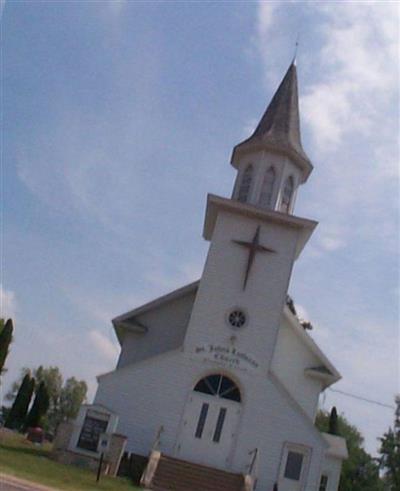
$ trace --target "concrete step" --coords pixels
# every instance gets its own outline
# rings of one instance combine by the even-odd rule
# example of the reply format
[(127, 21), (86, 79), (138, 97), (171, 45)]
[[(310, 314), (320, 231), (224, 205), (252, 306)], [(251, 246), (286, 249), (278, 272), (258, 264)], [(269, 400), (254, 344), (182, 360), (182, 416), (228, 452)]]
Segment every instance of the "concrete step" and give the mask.
[(151, 489), (155, 491), (242, 491), (243, 487), (244, 479), (242, 475), (236, 474), (213, 468), (185, 461), (162, 455), (158, 464), (152, 483)]

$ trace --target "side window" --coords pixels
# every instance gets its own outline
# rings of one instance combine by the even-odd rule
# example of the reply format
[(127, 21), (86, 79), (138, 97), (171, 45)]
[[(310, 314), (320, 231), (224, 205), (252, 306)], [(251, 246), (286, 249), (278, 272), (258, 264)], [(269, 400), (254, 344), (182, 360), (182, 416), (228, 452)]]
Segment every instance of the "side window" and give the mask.
[(249, 164), (246, 168), (243, 174), (238, 194), (238, 201), (245, 202), (247, 202), (250, 194), (253, 178), (253, 168), (252, 164)]
[(290, 206), (293, 193), (294, 189), (294, 180), (292, 176), (290, 176), (286, 179), (282, 192), (282, 194), (280, 210), (286, 213), (289, 213)]
[(292, 489), (303, 489), (304, 483), (307, 477), (308, 467), (310, 456), (310, 448), (306, 446), (287, 442), (284, 446), (280, 470), (280, 482), (284, 488)]
[(322, 475), (321, 478), (320, 482), (319, 491), (327, 491), (328, 487), (328, 476), (326, 475)]
[(287, 455), (286, 466), (285, 465), (284, 478), (298, 481), (300, 480), (303, 463), (303, 459), (304, 457), (302, 453), (297, 452), (293, 451), (289, 451)]
[(270, 167), (265, 173), (261, 190), (259, 202), (260, 206), (264, 208), (270, 208), (271, 206), (272, 197), (275, 180), (275, 171), (273, 167)]

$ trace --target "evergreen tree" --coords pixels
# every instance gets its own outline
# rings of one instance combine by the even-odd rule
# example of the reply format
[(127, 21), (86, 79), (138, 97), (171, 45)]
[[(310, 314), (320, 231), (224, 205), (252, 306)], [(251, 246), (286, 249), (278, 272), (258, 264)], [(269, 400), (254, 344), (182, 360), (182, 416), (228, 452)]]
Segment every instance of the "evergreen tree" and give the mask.
[(400, 489), (400, 395), (395, 398), (396, 404), (394, 426), (393, 428), (389, 428), (382, 438), (380, 438), (381, 443), (380, 452), (380, 465), (384, 473), (385, 484), (388, 491), (396, 491)]
[(4, 326), (1, 330), (0, 335), (0, 374), (4, 371), (4, 367), (5, 361), (7, 357), (9, 349), (9, 346), (12, 340), (13, 327), (13, 323), (11, 319), (8, 319)]
[(338, 435), (338, 417), (336, 407), (333, 407), (330, 414), (329, 423), (329, 427), (328, 432), (333, 435)]
[(28, 372), (23, 379), (16, 396), (13, 404), (7, 416), (5, 423), (5, 427), (13, 429), (19, 429), (23, 426), (33, 394), (35, 383), (35, 381)]
[(47, 412), (49, 408), (49, 396), (48, 391), (44, 382), (41, 382), (38, 389), (32, 406), (26, 419), (25, 424), (25, 429), (32, 427), (36, 427), (41, 426), (42, 421)]
[[(86, 400), (87, 385), (84, 381), (76, 379), (72, 377), (63, 382), (63, 378), (61, 372), (58, 367), (51, 366), (47, 367), (40, 366), (33, 370), (33, 375), (36, 381), (36, 392), (42, 381), (45, 385), (49, 396), (49, 408), (41, 423), (46, 432), (55, 433), (60, 422), (70, 419), (74, 419), (77, 415), (81, 404)], [(21, 378), (12, 384), (10, 391), (6, 395), (6, 400), (14, 401), (22, 380), (26, 373), (30, 373), (30, 369), (25, 367), (21, 371)]]

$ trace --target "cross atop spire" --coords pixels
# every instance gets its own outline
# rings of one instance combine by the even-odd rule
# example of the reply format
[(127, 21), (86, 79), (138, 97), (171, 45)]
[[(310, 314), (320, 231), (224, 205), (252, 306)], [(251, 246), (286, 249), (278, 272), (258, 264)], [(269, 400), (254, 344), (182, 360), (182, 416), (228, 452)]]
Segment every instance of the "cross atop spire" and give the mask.
[(301, 167), (303, 171), (304, 180), (306, 180), (312, 169), (312, 165), (302, 147), (301, 141), (298, 97), (297, 74), (296, 66), (294, 58), (277, 90), (254, 132), (248, 139), (237, 145), (234, 149), (232, 157), (232, 163), (235, 167), (236, 155), (244, 153), (248, 151), (254, 150), (255, 147), (264, 148), (290, 155), (295, 163)]
[(296, 61), (297, 55), (299, 44), (299, 32), (296, 39), (296, 41), (294, 51), (294, 57), (293, 55), (292, 65), (295, 65), (296, 67)]

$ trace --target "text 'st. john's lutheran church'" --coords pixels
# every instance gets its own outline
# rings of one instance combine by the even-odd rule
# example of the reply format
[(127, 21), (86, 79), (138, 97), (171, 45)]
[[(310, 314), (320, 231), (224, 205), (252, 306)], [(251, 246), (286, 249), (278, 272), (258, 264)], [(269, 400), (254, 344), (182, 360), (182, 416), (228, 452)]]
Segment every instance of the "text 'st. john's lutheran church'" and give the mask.
[(151, 456), (142, 480), (149, 488), (183, 490), (256, 490), (265, 491), (337, 491), (342, 460), (346, 457), (346, 446), (342, 438), (318, 432), (314, 424), (320, 393), (341, 377), (305, 330), (288, 299), (287, 292), (293, 265), (316, 226), (316, 222), (293, 215), (296, 195), (301, 184), (305, 183), (313, 168), (301, 145), (296, 66), (292, 63), (253, 135), (234, 148), (231, 163), (238, 172), (231, 199), (208, 194), (203, 235), (210, 247), (201, 279), (116, 318), (113, 323), (122, 349), (116, 370), (98, 377), (99, 385), (93, 406), (84, 406), (81, 418), (83, 429), (76, 434), (75, 449), (85, 449), (85, 425), (93, 425), (94, 413), (103, 413), (103, 431), (117, 431), (127, 436), (127, 451), (139, 456)]

